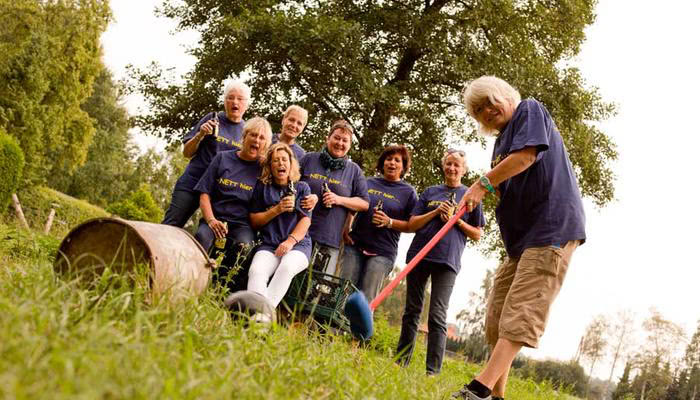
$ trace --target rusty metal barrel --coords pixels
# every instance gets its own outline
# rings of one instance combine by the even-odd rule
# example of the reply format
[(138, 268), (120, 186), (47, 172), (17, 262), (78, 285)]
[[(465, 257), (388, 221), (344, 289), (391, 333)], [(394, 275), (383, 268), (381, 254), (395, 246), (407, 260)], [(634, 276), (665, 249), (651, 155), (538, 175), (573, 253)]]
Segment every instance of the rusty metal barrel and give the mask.
[(207, 288), (214, 264), (200, 244), (184, 229), (166, 225), (115, 218), (99, 218), (89, 220), (73, 228), (64, 239), (61, 244), (54, 263), (54, 270), (59, 274), (71, 273), (84, 276), (99, 276), (107, 267), (119, 274), (132, 273), (137, 266), (144, 265), (148, 267), (152, 293), (156, 297), (166, 294), (171, 297), (178, 298), (189, 295), (199, 295)]

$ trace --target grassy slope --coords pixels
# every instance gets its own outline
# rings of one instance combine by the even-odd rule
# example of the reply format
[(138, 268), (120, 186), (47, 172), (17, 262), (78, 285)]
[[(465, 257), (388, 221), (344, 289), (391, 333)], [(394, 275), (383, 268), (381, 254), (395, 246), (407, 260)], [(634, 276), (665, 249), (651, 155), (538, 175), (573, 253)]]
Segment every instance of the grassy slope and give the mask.
[[(50, 261), (58, 243), (55, 238), (18, 232), (15, 228), (0, 225), (0, 398), (158, 398), (209, 399), (232, 398), (255, 399), (428, 399), (445, 398), (478, 371), (479, 367), (447, 359), (442, 375), (428, 379), (424, 374), (425, 348), (419, 345), (410, 368), (400, 369), (393, 364), (391, 356), (398, 332), (380, 321), (375, 338), (368, 347), (360, 347), (347, 337), (321, 334), (304, 324), (277, 328), (267, 333), (257, 326), (246, 328), (241, 322), (233, 322), (213, 291), (180, 305), (148, 304), (144, 279), (137, 278), (137, 285), (128, 285), (106, 274), (90, 289), (54, 275)], [(546, 386), (511, 378), (509, 399), (569, 399)]]

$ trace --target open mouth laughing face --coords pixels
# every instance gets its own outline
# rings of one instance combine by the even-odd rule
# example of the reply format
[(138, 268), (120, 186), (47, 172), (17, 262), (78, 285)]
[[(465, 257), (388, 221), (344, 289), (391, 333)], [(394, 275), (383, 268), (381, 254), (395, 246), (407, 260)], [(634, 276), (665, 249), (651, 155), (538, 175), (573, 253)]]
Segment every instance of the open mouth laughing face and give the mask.
[(248, 99), (243, 91), (239, 89), (235, 88), (227, 93), (224, 103), (225, 110), (228, 118), (234, 122), (240, 122), (242, 118), (248, 107)]
[(278, 149), (271, 157), (270, 164), (271, 173), (275, 182), (282, 185), (287, 184), (290, 175), (291, 165), (291, 160), (287, 152), (282, 149)]
[(383, 170), (385, 179), (392, 181), (397, 181), (401, 179), (401, 175), (403, 171), (403, 164), (402, 157), (399, 153), (391, 154), (385, 158), (383, 166)]
[(349, 152), (350, 148), (352, 142), (351, 133), (346, 131), (342, 129), (335, 129), (327, 139), (327, 149), (331, 156), (335, 158), (340, 158), (345, 156)]
[(247, 158), (251, 159), (255, 159), (262, 155), (266, 148), (269, 141), (264, 132), (250, 131), (246, 133), (246, 134), (243, 140), (242, 150), (245, 154)]

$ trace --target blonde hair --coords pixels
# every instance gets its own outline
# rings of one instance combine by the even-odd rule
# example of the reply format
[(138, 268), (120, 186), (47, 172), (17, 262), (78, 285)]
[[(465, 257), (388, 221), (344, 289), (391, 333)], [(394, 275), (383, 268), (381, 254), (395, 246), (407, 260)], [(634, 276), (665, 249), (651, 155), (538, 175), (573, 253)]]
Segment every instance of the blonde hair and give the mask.
[(508, 104), (514, 110), (521, 101), (521, 97), (518, 91), (505, 81), (494, 76), (482, 76), (466, 84), (462, 92), (462, 100), (468, 114), (477, 121), (478, 125), (477, 133), (484, 135), (498, 135), (497, 131), (487, 128), (479, 121), (475, 112), (475, 108), (484, 104), (488, 100), (491, 104), (505, 108)]
[(270, 146), (272, 133), (271, 127), (269, 123), (265, 118), (259, 117), (254, 117), (246, 122), (243, 128), (242, 141), (245, 141), (245, 138), (249, 132), (263, 133), (266, 138), (266, 142), (261, 152), (263, 155), (269, 146)]
[(302, 107), (297, 105), (291, 105), (284, 111), (282, 119), (284, 119), (292, 112), (297, 112), (301, 114), (304, 120), (305, 125), (308, 121), (308, 111)]
[(264, 184), (270, 184), (272, 180), (271, 162), (273, 156), (276, 152), (283, 151), (288, 154), (290, 161), (290, 165), (289, 178), (291, 182), (298, 182), (301, 177), (299, 164), (291, 149), (286, 143), (279, 142), (270, 146), (266, 154), (262, 165), (263, 169), (261, 174), (260, 179)]

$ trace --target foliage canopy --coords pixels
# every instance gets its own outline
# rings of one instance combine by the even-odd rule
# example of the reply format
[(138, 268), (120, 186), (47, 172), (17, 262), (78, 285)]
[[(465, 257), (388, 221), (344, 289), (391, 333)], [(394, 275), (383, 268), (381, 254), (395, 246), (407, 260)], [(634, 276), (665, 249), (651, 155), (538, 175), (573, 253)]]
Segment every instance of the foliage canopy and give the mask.
[(464, 129), (465, 114), (459, 102), (459, 93), (465, 82), (485, 74), (496, 75), (512, 83), (525, 97), (532, 96), (543, 102), (553, 114), (565, 140), (583, 193), (602, 206), (614, 197), (613, 174), (610, 165), (617, 155), (613, 141), (594, 124), (614, 114), (614, 106), (602, 100), (596, 88), (588, 87), (577, 69), (569, 65), (585, 38), (584, 29), (594, 21), (595, 0), (456, 1), (452, 0), (365, 1), (335, 0), (330, 1), (216, 0), (168, 0), (160, 12), (179, 21), (179, 29), (200, 31), (199, 44), (190, 51), (199, 61), (180, 85), (156, 63), (146, 70), (131, 70), (136, 87), (150, 102), (150, 112), (137, 118), (142, 128), (173, 141), (205, 113), (216, 107), (222, 80), (248, 75), (254, 98), (248, 115), (257, 113), (277, 122), (284, 108), (294, 102), (310, 109), (310, 122), (300, 141), (309, 151), (319, 148), (333, 119), (346, 118), (358, 131), (358, 144), (351, 155), (369, 174), (381, 149), (388, 143), (407, 143), (413, 150), (416, 163), (408, 179), (419, 191), (440, 181), (439, 159), (449, 144), (479, 141), (472, 128)]

